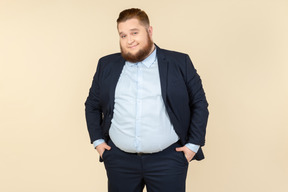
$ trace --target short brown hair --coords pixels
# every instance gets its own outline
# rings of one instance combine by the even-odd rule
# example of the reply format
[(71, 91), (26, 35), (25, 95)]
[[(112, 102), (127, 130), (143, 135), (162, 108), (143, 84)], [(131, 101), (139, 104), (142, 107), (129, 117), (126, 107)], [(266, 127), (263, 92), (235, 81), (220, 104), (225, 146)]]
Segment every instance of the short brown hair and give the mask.
[(117, 26), (120, 22), (124, 22), (130, 19), (135, 18), (139, 20), (139, 22), (148, 27), (149, 25), (150, 27), (150, 24), (148, 16), (143, 10), (136, 8), (130, 8), (132, 9), (127, 9), (122, 11), (122, 13), (121, 11), (117, 20)]

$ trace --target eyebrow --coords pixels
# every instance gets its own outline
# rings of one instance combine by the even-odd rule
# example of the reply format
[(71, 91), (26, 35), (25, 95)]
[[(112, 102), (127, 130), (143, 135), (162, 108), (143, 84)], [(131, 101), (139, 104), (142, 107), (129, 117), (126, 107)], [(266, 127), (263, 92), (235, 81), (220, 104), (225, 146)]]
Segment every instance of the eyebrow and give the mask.
[(133, 28), (133, 29), (128, 30), (130, 31), (139, 31), (139, 29), (137, 28)]
[[(129, 29), (129, 31), (139, 31), (139, 29), (137, 28), (131, 28), (133, 29)], [(123, 32), (120, 32), (119, 35), (123, 34)]]

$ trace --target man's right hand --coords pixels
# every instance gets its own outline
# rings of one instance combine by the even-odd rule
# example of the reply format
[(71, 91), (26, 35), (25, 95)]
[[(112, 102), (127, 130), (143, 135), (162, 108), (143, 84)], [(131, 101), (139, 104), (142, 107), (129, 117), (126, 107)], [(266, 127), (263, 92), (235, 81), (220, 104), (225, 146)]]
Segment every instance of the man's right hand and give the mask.
[(104, 142), (104, 143), (99, 144), (96, 148), (97, 151), (101, 157), (102, 159), (102, 156), (105, 150), (109, 150), (112, 148), (109, 146)]

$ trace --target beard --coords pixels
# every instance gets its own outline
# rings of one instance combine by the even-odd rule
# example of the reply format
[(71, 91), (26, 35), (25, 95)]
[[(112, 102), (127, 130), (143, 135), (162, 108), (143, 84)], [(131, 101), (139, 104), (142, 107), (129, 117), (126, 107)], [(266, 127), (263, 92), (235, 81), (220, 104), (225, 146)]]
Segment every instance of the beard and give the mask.
[(152, 40), (148, 34), (147, 35), (147, 39), (148, 37), (147, 44), (145, 46), (136, 53), (135, 54), (131, 54), (128, 50), (126, 53), (120, 44), (121, 53), (122, 57), (127, 61), (134, 63), (140, 62), (142, 61), (150, 54), (154, 44)]

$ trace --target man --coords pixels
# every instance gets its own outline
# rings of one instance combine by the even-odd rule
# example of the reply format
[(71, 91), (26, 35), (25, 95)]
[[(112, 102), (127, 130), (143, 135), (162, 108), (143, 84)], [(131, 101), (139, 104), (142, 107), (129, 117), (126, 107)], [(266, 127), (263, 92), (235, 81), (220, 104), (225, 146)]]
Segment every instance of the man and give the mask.
[(86, 104), (86, 118), (90, 139), (100, 156), (100, 161), (104, 161), (108, 179), (108, 192), (141, 192), (145, 185), (148, 192), (184, 192), (188, 165), (192, 159), (200, 160), (204, 158), (201, 147), (205, 142), (205, 135), (208, 116), (208, 107), (201, 81), (188, 55), (162, 49), (154, 44), (152, 38), (153, 30), (149, 23), (148, 17), (144, 11), (135, 8), (122, 11), (117, 20), (117, 27), (120, 39), (121, 54), (117, 53), (100, 58)]

